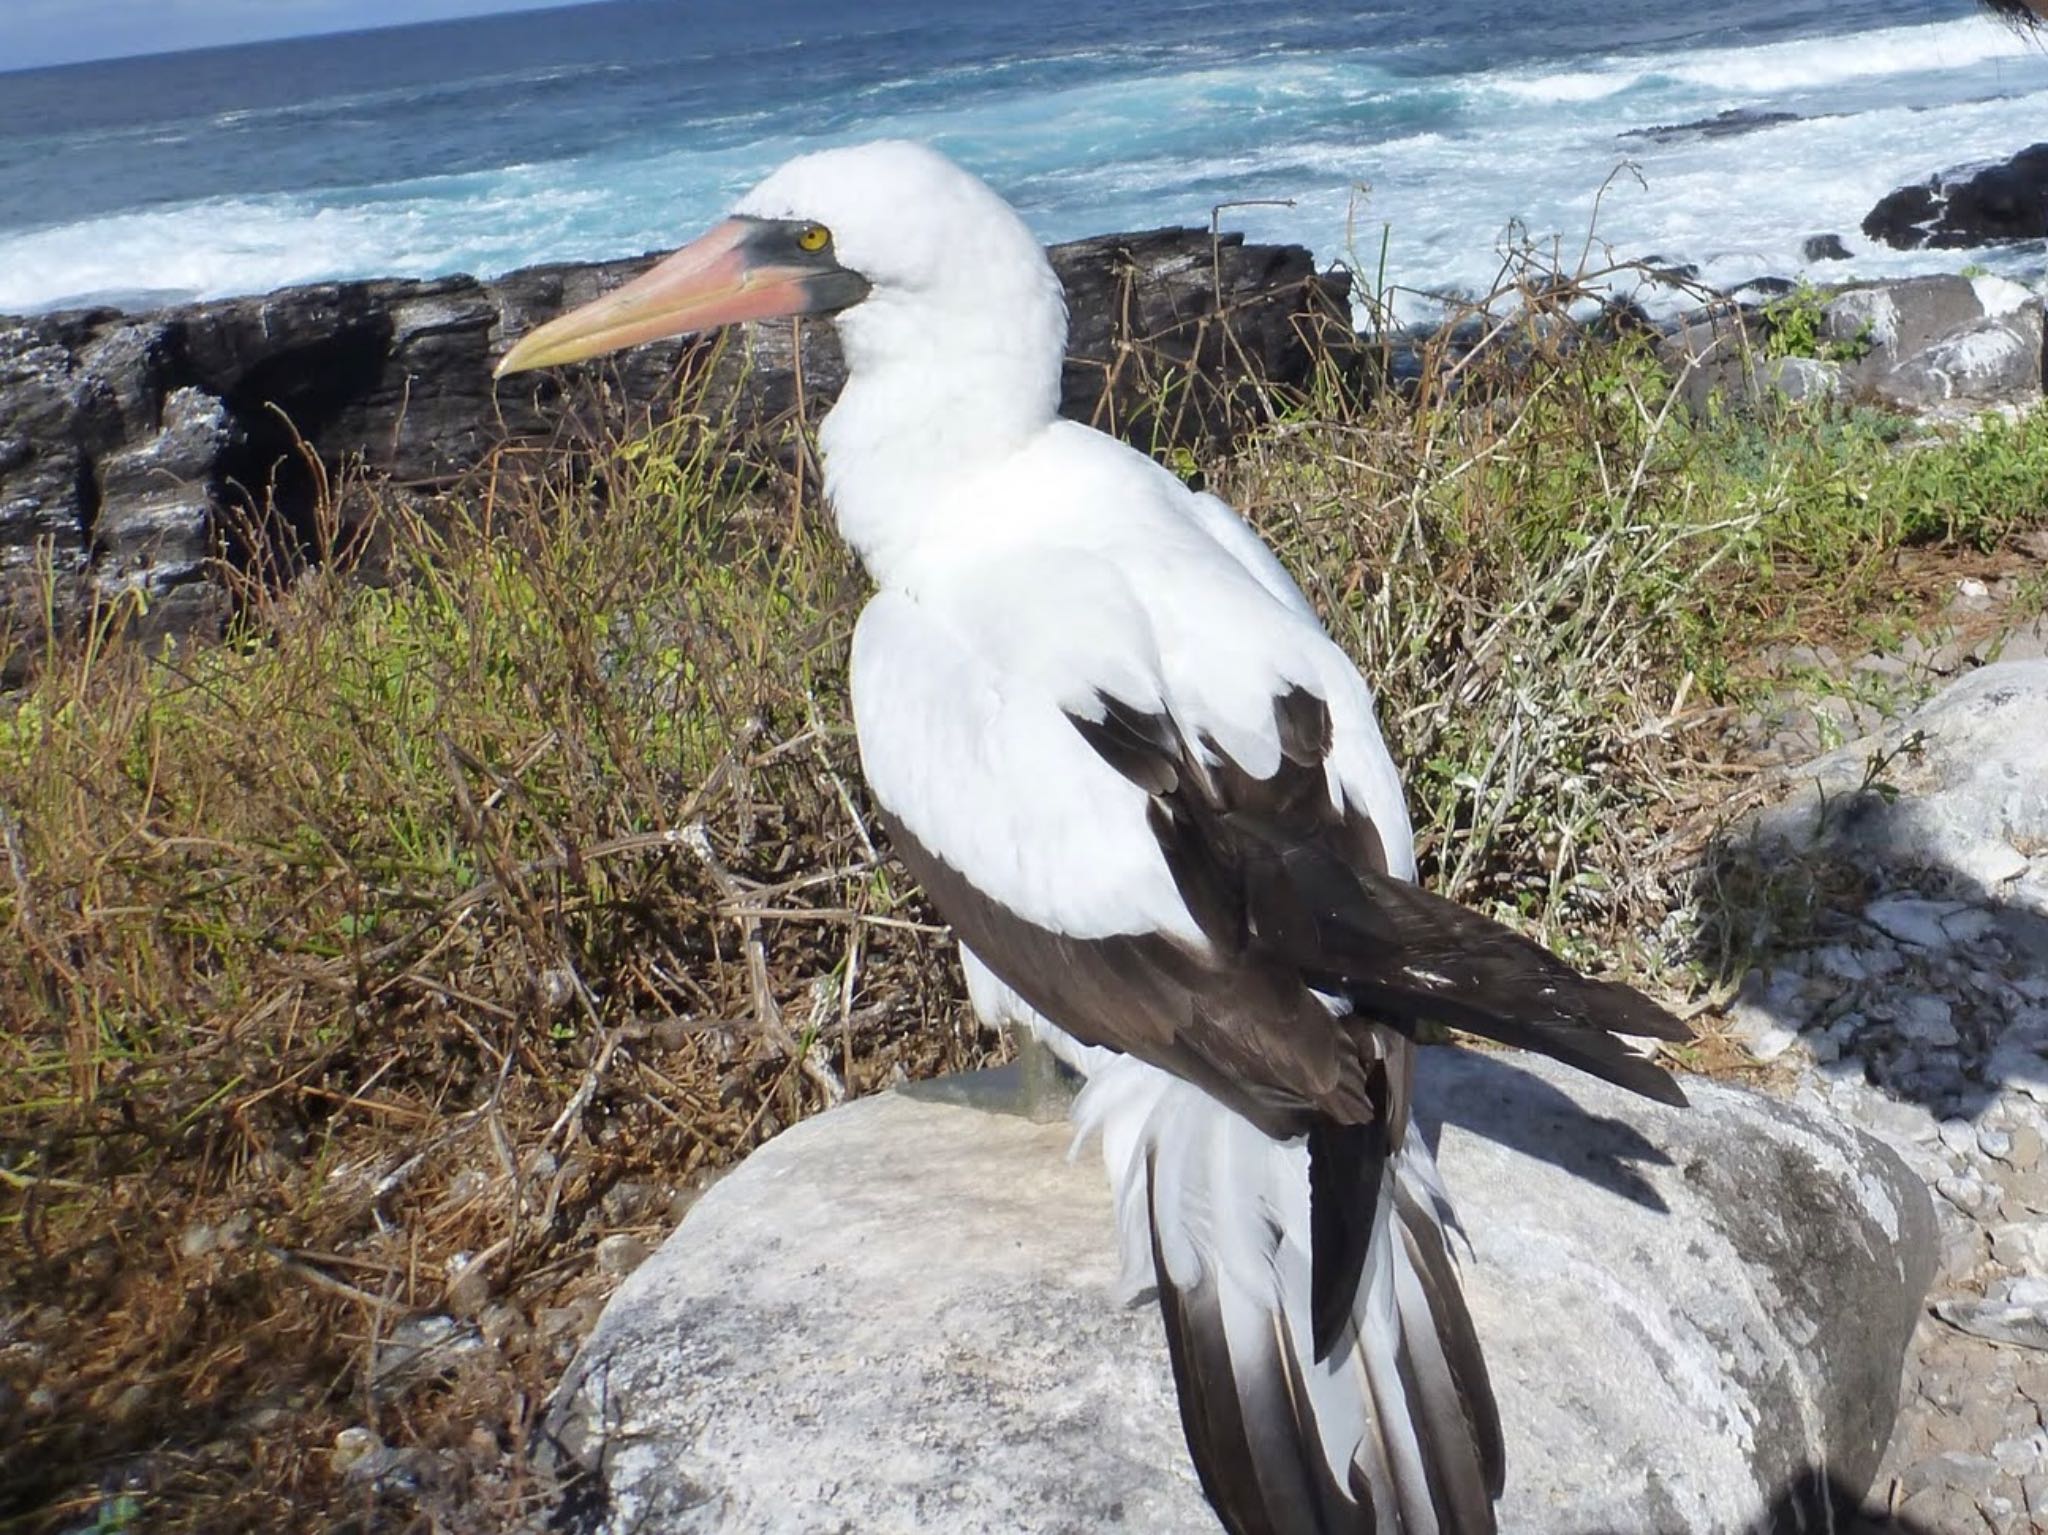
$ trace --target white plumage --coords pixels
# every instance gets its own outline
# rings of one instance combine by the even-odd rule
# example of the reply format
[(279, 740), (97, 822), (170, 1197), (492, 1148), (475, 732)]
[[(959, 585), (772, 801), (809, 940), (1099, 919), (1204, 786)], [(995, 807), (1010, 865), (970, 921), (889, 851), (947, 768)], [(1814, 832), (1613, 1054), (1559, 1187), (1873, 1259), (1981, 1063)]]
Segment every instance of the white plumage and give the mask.
[(1191, 1450), (1217, 1513), (1237, 1535), (1490, 1533), (1502, 1470), (1497, 1421), (1447, 1245), (1448, 1202), (1407, 1116), (1414, 1024), (1430, 1016), (1550, 1050), (1648, 1093), (1676, 1092), (1606, 1032), (1670, 1033), (1677, 1026), (1634, 995), (1586, 980), (1494, 925), (1413, 889), (1411, 830), (1368, 689), (1272, 554), (1233, 511), (1107, 435), (1056, 418), (1066, 323), (1060, 286), (1023, 221), (982, 183), (929, 149), (880, 143), (808, 156), (781, 168), (740, 202), (733, 219), (623, 291), (534, 333), (507, 357), (504, 370), (587, 356), (646, 336), (774, 313), (837, 311), (849, 378), (820, 432), (829, 505), (877, 585), (852, 642), (851, 688), (864, 772), (898, 850), (960, 934), (971, 999), (985, 1018), (1032, 1029), (1087, 1079), (1074, 1120), (1098, 1139), (1114, 1190), (1127, 1286), (1160, 1297)]

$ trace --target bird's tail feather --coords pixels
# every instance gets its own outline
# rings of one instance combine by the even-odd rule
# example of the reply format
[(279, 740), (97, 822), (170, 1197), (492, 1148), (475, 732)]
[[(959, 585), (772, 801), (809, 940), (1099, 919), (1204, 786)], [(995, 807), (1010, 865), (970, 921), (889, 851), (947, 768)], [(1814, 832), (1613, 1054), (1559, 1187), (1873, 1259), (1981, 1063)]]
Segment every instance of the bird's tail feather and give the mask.
[(1308, 1153), (1303, 1142), (1277, 1143), (1197, 1089), (1136, 1060), (1121, 1058), (1092, 1075), (1074, 1110), (1082, 1134), (1099, 1133), (1114, 1188), (1126, 1283), (1133, 1298), (1155, 1289), (1166, 1329), (1189, 1447), (1208, 1498), (1232, 1535), (1491, 1535), (1504, 1463), (1497, 1414), (1446, 1234), (1450, 1209), (1426, 1149), (1412, 1133), (1379, 1182), (1374, 1230), (1349, 1320), (1319, 1363), (1312, 1317)]

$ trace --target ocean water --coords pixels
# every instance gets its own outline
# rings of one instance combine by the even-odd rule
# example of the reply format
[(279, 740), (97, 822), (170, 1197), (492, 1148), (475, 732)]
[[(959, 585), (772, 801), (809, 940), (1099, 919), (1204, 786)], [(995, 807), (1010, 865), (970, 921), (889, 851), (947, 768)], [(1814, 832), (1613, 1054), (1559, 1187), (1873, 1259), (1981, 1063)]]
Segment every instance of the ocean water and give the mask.
[[(1872, 247), (1857, 230), (1868, 207), (1899, 182), (2048, 139), (2048, 54), (1956, 0), (1649, 0), (1631, 6), (1491, 0), (1263, 0), (955, 0), (610, 1), (571, 9), (0, 75), (0, 313), (226, 295), (343, 276), (496, 273), (532, 262), (611, 257), (680, 244), (767, 169), (803, 149), (888, 135), (929, 139), (989, 177), (1047, 239), (1208, 220), (1216, 203), (1285, 200), (1223, 209), (1224, 224), (1382, 272), (1418, 313), (1432, 294), (1486, 291), (1512, 243), (1686, 262), (1720, 285), (1800, 272), (1804, 236), (1840, 232), (1855, 259), (1814, 269), (1827, 277), (1985, 265), (2035, 280), (2048, 265), (2040, 244), (1983, 253), (1898, 253)], [(1640, 131), (1734, 111), (1790, 115), (1742, 134), (1642, 137)]]

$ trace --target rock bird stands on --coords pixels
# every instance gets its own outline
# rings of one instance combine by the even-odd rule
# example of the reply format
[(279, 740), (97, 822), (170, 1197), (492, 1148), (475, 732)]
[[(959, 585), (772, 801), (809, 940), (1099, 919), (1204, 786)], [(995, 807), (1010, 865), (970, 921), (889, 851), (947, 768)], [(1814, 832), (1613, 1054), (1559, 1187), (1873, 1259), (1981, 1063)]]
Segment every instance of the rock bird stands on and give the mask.
[(1491, 1533), (1505, 1466), (1495, 1406), (1445, 1233), (1454, 1220), (1428, 1151), (1409, 1123), (1417, 1027), (1429, 1020), (1545, 1052), (1664, 1102), (1684, 1101), (1667, 1074), (1618, 1043), (1615, 1033), (1682, 1039), (1683, 1026), (1631, 990), (1582, 977), (1530, 941), (1415, 886), (1410, 825), (1368, 688), (1275, 557), (1229, 507), (1107, 435), (1057, 417), (1066, 326), (1062, 290), (1036, 239), (991, 189), (935, 151), (884, 142), (795, 159), (745, 197), (732, 217), (631, 284), (526, 336), (500, 373), (578, 360), (658, 337), (776, 315), (837, 314), (849, 376), (819, 435), (831, 512), (876, 584), (852, 639), (851, 688), (862, 762), (894, 849), (958, 934), (970, 993), (984, 1019), (1027, 1027), (1087, 1078), (1074, 1117), (1102, 1137), (1131, 1286), (1158, 1292), (1191, 1455), (1211, 1504), (1236, 1535)]

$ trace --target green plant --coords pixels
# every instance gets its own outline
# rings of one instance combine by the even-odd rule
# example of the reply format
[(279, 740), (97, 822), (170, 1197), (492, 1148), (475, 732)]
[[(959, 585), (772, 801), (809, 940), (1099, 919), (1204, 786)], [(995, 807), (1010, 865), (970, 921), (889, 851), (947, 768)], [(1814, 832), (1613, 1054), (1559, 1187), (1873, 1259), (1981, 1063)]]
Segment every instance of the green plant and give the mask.
[(1835, 362), (1854, 362), (1869, 354), (1874, 346), (1872, 326), (1866, 321), (1854, 336), (1844, 338), (1828, 334), (1827, 294), (1803, 281), (1791, 291), (1768, 302), (1762, 310), (1766, 329), (1765, 348), (1766, 356), (1806, 358)]

